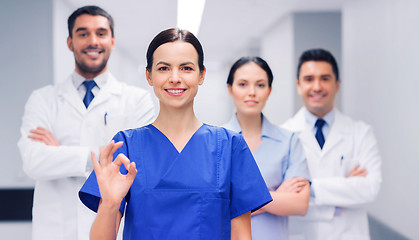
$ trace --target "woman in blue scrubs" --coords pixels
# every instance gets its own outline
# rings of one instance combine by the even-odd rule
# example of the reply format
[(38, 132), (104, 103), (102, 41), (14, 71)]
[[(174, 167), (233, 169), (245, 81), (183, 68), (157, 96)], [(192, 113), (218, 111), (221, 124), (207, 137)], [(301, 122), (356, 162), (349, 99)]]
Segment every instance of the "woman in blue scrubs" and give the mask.
[(272, 89), (273, 75), (269, 66), (264, 60), (258, 57), (243, 57), (232, 66), (227, 81), (228, 91), (234, 101), (237, 112), (225, 127), (242, 134), (253, 154), (272, 196), (273, 201), (256, 212), (252, 214), (252, 235), (254, 240), (279, 239), (288, 239), (288, 215), (305, 215), (308, 207), (309, 193), (309, 175), (305, 156), (301, 145), (294, 134), (272, 124), (262, 113), (263, 109)]
[(88, 207), (98, 213), (91, 229), (91, 239), (115, 239), (122, 215), (125, 214), (124, 239), (251, 239), (250, 214), (272, 200), (268, 190), (246, 143), (241, 135), (225, 129), (201, 123), (194, 114), (193, 103), (199, 86), (203, 84), (206, 70), (203, 63), (203, 51), (201, 45), (194, 35), (187, 31), (172, 28), (161, 32), (151, 41), (147, 53), (146, 77), (160, 103), (160, 112), (154, 123), (144, 127), (119, 132), (112, 141), (101, 153), (99, 163), (93, 155), (94, 171), (79, 192), (80, 199)]

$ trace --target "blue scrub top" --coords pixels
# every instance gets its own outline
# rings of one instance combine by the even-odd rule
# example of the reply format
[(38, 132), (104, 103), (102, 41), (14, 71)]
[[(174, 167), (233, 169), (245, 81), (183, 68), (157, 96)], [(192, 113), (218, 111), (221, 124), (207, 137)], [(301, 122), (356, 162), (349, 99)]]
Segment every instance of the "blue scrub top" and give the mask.
[[(180, 153), (163, 133), (152, 125), (136, 129), (121, 131), (114, 138), (115, 142), (124, 141), (123, 146), (115, 152), (114, 158), (120, 153), (124, 154), (132, 161), (136, 163), (138, 172), (130, 190), (122, 202), (120, 210), (125, 214), (124, 239), (230, 239), (230, 220), (247, 212), (256, 210), (272, 200), (270, 194), (248, 147), (241, 135), (225, 129), (203, 124), (194, 134)], [(100, 195), (94, 171), (79, 192), (79, 196), (82, 202), (93, 211), (97, 211)], [(126, 170), (122, 165), (121, 172), (126, 174)]]
[[(262, 115), (262, 142), (253, 154), (268, 188), (274, 192), (284, 180), (294, 177), (302, 177), (309, 180), (309, 173), (303, 148), (295, 134), (272, 124), (267, 118)], [(266, 212), (252, 217), (252, 236), (254, 240), (277, 239), (283, 240), (288, 238), (289, 234), (288, 227), (288, 217), (274, 215)], [(241, 133), (241, 128), (237, 119), (235, 113), (231, 120), (223, 126), (236, 132)]]

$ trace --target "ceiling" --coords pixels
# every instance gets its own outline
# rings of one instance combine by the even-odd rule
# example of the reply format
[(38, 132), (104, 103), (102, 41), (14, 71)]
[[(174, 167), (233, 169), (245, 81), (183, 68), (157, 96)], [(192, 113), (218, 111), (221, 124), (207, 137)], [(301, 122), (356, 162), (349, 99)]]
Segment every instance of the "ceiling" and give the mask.
[[(206, 65), (213, 64), (222, 64), (226, 62), (230, 62), (246, 49), (257, 43), (276, 23), (292, 12), (305, 11), (323, 11), (340, 10), (344, 0), (225, 0), (206, 0), (205, 7), (198, 36), (204, 48)], [(72, 10), (85, 5), (94, 4), (102, 7), (112, 15), (115, 21), (116, 48), (128, 55), (140, 66), (145, 64), (145, 54), (148, 44), (155, 35), (162, 30), (176, 26), (177, 10), (177, 0), (171, 0), (95, 0), (60, 0), (65, 2)]]

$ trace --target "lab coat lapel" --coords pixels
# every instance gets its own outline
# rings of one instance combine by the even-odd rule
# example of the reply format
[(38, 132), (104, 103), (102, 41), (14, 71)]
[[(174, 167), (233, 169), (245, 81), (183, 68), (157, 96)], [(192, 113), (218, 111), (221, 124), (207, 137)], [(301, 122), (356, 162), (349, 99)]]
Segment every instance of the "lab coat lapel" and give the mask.
[(322, 152), (316, 139), (312, 131), (311, 126), (309, 126), (306, 122), (304, 113), (303, 108), (301, 108), (294, 117), (290, 123), (293, 122), (292, 126), (291, 127), (291, 131), (300, 133), (299, 134), (299, 138), (302, 143), (304, 147), (310, 148), (306, 150), (308, 150), (312, 153), (314, 153), (319, 156), (323, 153)]
[(103, 104), (112, 98), (113, 95), (118, 95), (122, 94), (122, 87), (120, 83), (118, 83), (116, 79), (109, 73), (109, 77), (107, 82), (106, 85), (101, 88), (98, 95), (94, 97), (92, 101), (89, 106), (88, 111), (92, 111), (95, 108)]
[(332, 127), (331, 128), (330, 132), (326, 139), (325, 144), (323, 148), (323, 154), (325, 154), (330, 151), (332, 151), (334, 147), (340, 143), (343, 139), (345, 132), (348, 127), (345, 123), (344, 124), (345, 120), (342, 115), (339, 111), (335, 109), (335, 119)]
[(300, 141), (302, 142), (303, 146), (306, 146), (307, 148), (311, 148), (308, 150), (312, 153), (314, 153), (319, 156), (323, 154), (322, 150), (319, 145), (316, 139), (309, 126), (307, 126), (304, 131), (301, 132), (299, 136), (300, 136)]
[(57, 85), (57, 94), (60, 101), (64, 101), (66, 102), (82, 115), (86, 112), (86, 109), (80, 96), (73, 84), (70, 77), (67, 80)]

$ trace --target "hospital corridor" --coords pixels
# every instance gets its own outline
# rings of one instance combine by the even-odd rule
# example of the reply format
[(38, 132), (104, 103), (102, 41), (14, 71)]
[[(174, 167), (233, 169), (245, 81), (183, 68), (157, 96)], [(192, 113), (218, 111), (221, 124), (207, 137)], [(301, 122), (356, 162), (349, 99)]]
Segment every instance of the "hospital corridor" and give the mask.
[[(218, 200), (213, 211), (226, 211), (227, 205), (232, 217), (236, 205), (253, 212), (251, 217), (252, 229), (275, 229), (281, 233), (276, 239), (326, 239), (419, 240), (419, 140), (419, 101), (417, 73), (419, 62), (419, 1), (412, 0), (184, 0), (101, 0), (0, 0), (0, 81), (1, 85), (0, 192), (0, 239), (27, 240), (55, 234), (63, 239), (85, 239), (98, 209), (79, 200), (85, 192), (78, 192), (96, 166), (90, 151), (99, 156), (118, 131), (150, 125), (167, 111), (167, 101), (197, 88), (196, 97), (188, 95), (193, 107), (180, 101), (169, 105), (178, 110), (187, 105), (204, 126), (232, 126), (226, 138), (235, 130), (247, 143), (243, 148), (251, 158), (249, 166), (257, 170), (251, 179), (238, 177), (242, 192), (254, 188), (261, 171), (268, 190), (240, 195), (244, 197), (254, 194), (256, 198), (240, 205), (234, 197)], [(282, 174), (280, 181), (299, 176), (296, 171), (285, 174), (275, 167), (291, 168), (292, 164), (251, 165), (280, 152), (279, 148), (265, 149), (268, 139), (282, 148), (286, 142), (276, 139), (277, 128), (287, 129), (290, 140), (286, 153), (293, 156), (295, 147), (301, 151), (308, 167), (306, 208), (302, 214), (285, 214), (285, 220), (268, 222), (276, 217), (265, 204), (275, 202), (280, 183), (271, 183), (275, 174)], [(213, 174), (220, 185), (238, 187), (219, 171), (231, 168), (242, 176), (236, 165), (218, 163), (215, 171), (210, 164), (198, 170), (195, 164), (179, 171), (178, 175), (190, 176), (192, 189), (205, 189), (211, 197), (213, 188), (205, 186)], [(144, 195), (164, 189), (168, 197), (178, 198), (183, 190), (171, 189), (167, 179), (183, 184), (169, 170), (166, 174), (143, 172), (163, 166), (151, 162), (143, 164), (136, 163), (137, 181), (146, 181)], [(169, 81), (176, 77), (179, 84), (187, 83), (188, 87), (159, 90), (158, 85), (182, 55), (164, 55), (163, 46), (175, 48), (172, 43), (180, 42), (193, 47), (199, 66), (193, 60), (184, 63)], [(237, 77), (252, 60), (269, 80), (269, 87), (259, 77), (252, 90), (256, 100), (240, 105), (246, 86), (250, 88), (250, 79)], [(246, 122), (241, 118), (262, 101), (256, 117), (261, 126), (256, 145), (245, 131)], [(151, 42), (163, 31), (172, 28), (186, 30), (197, 38)], [(129, 239), (132, 213), (122, 205), (118, 214), (124, 215), (117, 239)], [(171, 137), (162, 137), (154, 147), (156, 153), (171, 155), (170, 148), (179, 146), (163, 143)], [(51, 233), (40, 225), (48, 221), (79, 230), (78, 234), (57, 228)], [(71, 22), (69, 16), (77, 10), (90, 5), (99, 6), (99, 13), (78, 13)], [(87, 115), (102, 99), (96, 115), (79, 119), (62, 109)], [(209, 154), (192, 144), (191, 158), (208, 158)], [(103, 25), (92, 35), (81, 20), (91, 21)], [(81, 156), (82, 170), (64, 172), (63, 167), (78, 169), (70, 156)], [(218, 141), (204, 144), (208, 148), (228, 148), (230, 143)], [(212, 229), (230, 237), (230, 218), (222, 227)], [(250, 208), (250, 202), (269, 193), (274, 197)], [(322, 74), (318, 81), (305, 72), (327, 69), (330, 74)], [(103, 195), (101, 182), (93, 175), (93, 192)], [(28, 131), (33, 134), (43, 134), (44, 127), (54, 135), (45, 139), (28, 136)], [(190, 85), (195, 68), (200, 70), (199, 84)], [(104, 58), (97, 72), (88, 64)], [(141, 194), (128, 192), (123, 201), (129, 201)], [(328, 55), (324, 59), (307, 55), (315, 51)], [(266, 223), (256, 222), (258, 215), (269, 214)], [(43, 151), (64, 142), (69, 145), (52, 151)], [(74, 218), (75, 214), (92, 218), (85, 223)], [(42, 160), (57, 158), (55, 163), (44, 167)], [(138, 155), (155, 156), (138, 146)], [(228, 82), (229, 72), (242, 82)], [(296, 125), (310, 123), (312, 128), (307, 131)], [(90, 79), (82, 73), (92, 73), (93, 86), (86, 84)], [(309, 70), (309, 63), (326, 63), (326, 67), (318, 65)], [(186, 155), (185, 149), (173, 148), (176, 154)], [(132, 164), (119, 171), (132, 172)], [(67, 94), (58, 86), (70, 86)], [(161, 181), (151, 180), (159, 174), (163, 176)], [(231, 219), (231, 234), (235, 233), (234, 223)], [(208, 214), (208, 226), (215, 226)], [(338, 127), (342, 137), (334, 135)], [(156, 189), (146, 189), (155, 182)], [(155, 128), (153, 134), (164, 134)], [(328, 109), (323, 114), (323, 101)], [(144, 211), (145, 202), (137, 211)], [(91, 201), (100, 206), (98, 198)], [(101, 98), (105, 90), (108, 98)], [(131, 141), (124, 134), (123, 141)], [(265, 171), (273, 175), (265, 178)], [(174, 116), (170, 122), (177, 124)], [(32, 129), (40, 124), (43, 128)]]

